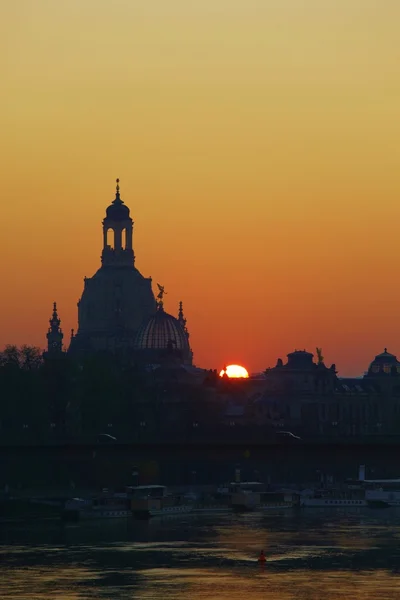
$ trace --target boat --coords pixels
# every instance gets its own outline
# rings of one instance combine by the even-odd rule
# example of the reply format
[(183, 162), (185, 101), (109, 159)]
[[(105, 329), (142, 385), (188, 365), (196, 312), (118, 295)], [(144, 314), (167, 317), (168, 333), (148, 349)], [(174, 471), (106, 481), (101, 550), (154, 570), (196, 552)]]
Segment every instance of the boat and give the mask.
[(201, 496), (193, 492), (183, 493), (169, 493), (167, 486), (156, 485), (141, 486), (130, 486), (126, 488), (127, 497), (131, 500), (131, 507), (133, 516), (137, 518), (164, 517), (178, 515), (183, 513), (202, 514), (230, 512), (232, 508), (228, 498), (221, 494)]
[(300, 493), (299, 502), (299, 507), (323, 507), (336, 508), (345, 506), (348, 507), (358, 508), (368, 506), (364, 490), (358, 488), (354, 489), (347, 487), (342, 487), (340, 488), (334, 488), (311, 490), (305, 490)]
[(114, 493), (104, 490), (101, 495), (93, 498), (73, 498), (65, 502), (62, 517), (65, 520), (71, 521), (106, 518), (138, 518), (145, 519), (155, 516), (161, 516), (176, 515), (193, 511), (193, 504), (189, 502), (184, 503), (182, 497), (168, 493), (166, 486), (155, 485), (141, 486), (127, 486), (124, 492)]
[(400, 479), (367, 479), (365, 475), (367, 471), (365, 465), (360, 465), (357, 479), (347, 479), (345, 483), (341, 486), (336, 488), (331, 487), (315, 490), (304, 490), (300, 495), (300, 506), (305, 507), (338, 507), (342, 506), (379, 508), (395, 506), (400, 506)]
[(157, 516), (169, 516), (192, 512), (194, 505), (192, 500), (186, 499), (183, 495), (173, 494), (169, 493), (167, 487), (162, 485), (140, 485), (136, 486), (127, 486), (125, 494), (118, 494), (119, 497), (126, 498), (129, 502), (131, 513), (135, 518), (146, 519)]
[(241, 512), (256, 511), (264, 511), (276, 509), (287, 509), (294, 508), (298, 503), (297, 495), (290, 490), (265, 491), (265, 485), (259, 482), (236, 482), (230, 484), (229, 488), (231, 493), (231, 505), (233, 510)]
[(165, 517), (178, 516), (182, 514), (193, 513), (198, 514), (231, 511), (231, 506), (226, 502), (221, 502), (220, 499), (210, 498), (203, 500), (195, 493), (170, 493), (167, 487), (162, 485), (137, 485), (135, 486), (127, 486), (123, 491), (116, 493), (111, 493), (105, 488), (100, 495), (93, 498), (73, 498), (66, 501), (63, 508), (62, 515), (63, 520), (75, 521), (83, 519), (116, 518), (129, 518), (148, 519), (152, 517)]
[(132, 512), (129, 503), (126, 499), (116, 497), (103, 492), (100, 496), (92, 498), (73, 498), (66, 501), (63, 508), (61, 516), (63, 520), (70, 521), (74, 521), (94, 519), (113, 518), (128, 518), (132, 516)]

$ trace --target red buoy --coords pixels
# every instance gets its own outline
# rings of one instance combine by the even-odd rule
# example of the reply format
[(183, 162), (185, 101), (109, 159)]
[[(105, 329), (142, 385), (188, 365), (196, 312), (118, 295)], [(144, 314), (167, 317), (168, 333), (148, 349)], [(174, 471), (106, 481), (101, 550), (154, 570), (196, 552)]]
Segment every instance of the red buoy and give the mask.
[(259, 558), (258, 557), (258, 562), (263, 563), (267, 562), (266, 561), (266, 558), (263, 550), (261, 550)]

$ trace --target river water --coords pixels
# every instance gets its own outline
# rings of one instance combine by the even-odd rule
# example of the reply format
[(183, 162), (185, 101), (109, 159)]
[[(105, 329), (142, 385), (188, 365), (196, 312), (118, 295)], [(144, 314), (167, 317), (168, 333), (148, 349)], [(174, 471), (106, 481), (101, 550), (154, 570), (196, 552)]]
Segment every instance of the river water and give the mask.
[[(309, 509), (298, 513), (275, 514), (219, 515), (204, 517), (186, 516), (140, 522), (115, 520), (65, 525), (51, 521), (26, 525), (0, 525), (0, 598), (24, 600), (81, 600), (85, 599), (202, 600), (338, 600), (400, 599), (400, 510), (394, 510)], [(258, 565), (257, 556), (262, 548), (268, 557), (265, 566)]]

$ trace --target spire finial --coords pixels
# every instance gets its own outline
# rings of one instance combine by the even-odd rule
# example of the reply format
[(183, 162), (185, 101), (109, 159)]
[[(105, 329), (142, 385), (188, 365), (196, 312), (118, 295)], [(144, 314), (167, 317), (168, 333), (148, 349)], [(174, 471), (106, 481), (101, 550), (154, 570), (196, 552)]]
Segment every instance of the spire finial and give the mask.
[(52, 317), (50, 321), (50, 323), (57, 323), (57, 321), (60, 322), (59, 318), (58, 320), (57, 303), (55, 302), (53, 302), (53, 310)]
[(116, 180), (116, 200), (120, 200), (120, 190), (119, 181), (120, 181), (118, 177)]
[(188, 332), (186, 325), (187, 321), (185, 317), (184, 318), (183, 307), (183, 303), (181, 300), (179, 303), (179, 307), (178, 320), (181, 325), (183, 328), (187, 336), (189, 335)]

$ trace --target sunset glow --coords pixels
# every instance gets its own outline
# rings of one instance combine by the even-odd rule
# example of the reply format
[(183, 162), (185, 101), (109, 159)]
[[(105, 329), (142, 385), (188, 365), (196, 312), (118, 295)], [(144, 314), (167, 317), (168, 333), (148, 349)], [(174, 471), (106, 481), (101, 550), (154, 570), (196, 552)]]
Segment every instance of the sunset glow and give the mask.
[(220, 371), (220, 377), (224, 376), (225, 372), (229, 378), (248, 378), (249, 376), (248, 371), (243, 367), (239, 365), (229, 365), (224, 369)]
[(400, 201), (399, 116), (400, 2), (368, 0), (281, 0), (273, 2), (229, 0), (127, 2), (104, 0), (58, 2), (23, 0), (3, 3), (0, 27), (3, 51), (2, 82), (7, 97), (2, 109), (1, 184), (3, 229), (0, 239), (2, 293), (0, 299), (0, 347), (10, 343), (44, 345), (53, 300), (57, 302), (67, 345), (70, 328), (77, 328), (77, 301), (82, 293), (85, 278), (99, 269), (105, 207), (114, 199), (114, 178), (121, 177), (121, 195), (133, 217), (135, 264), (142, 274), (166, 285), (165, 310), (176, 313), (179, 300), (183, 299), (195, 364), (208, 369), (222, 364), (228, 351), (254, 371), (263, 371), (297, 347), (323, 347), (327, 364), (335, 363), (341, 376), (362, 374), (374, 356), (386, 345), (400, 356), (400, 319), (395, 318), (400, 301), (398, 273)]

